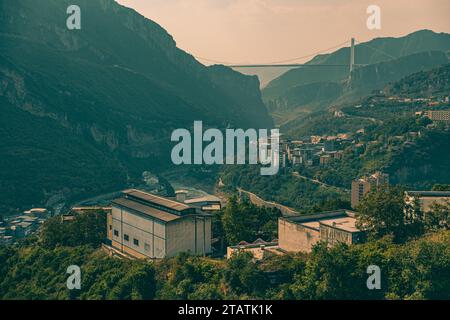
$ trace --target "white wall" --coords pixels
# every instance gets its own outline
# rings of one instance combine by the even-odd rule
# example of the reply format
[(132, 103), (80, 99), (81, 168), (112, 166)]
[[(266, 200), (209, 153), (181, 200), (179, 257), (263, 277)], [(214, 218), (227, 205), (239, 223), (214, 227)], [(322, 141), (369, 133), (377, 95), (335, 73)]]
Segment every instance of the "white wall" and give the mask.
[[(151, 217), (140, 216), (132, 213), (124, 209), (113, 207), (112, 210), (113, 240), (118, 242), (125, 246), (151, 258), (163, 258), (166, 253), (165, 247), (166, 231), (166, 226), (162, 223), (152, 219)], [(137, 246), (133, 243), (133, 239), (139, 240), (139, 245)], [(125, 234), (129, 236), (129, 241), (124, 241), (124, 236)], [(119, 231), (119, 236), (114, 236), (114, 230)]]

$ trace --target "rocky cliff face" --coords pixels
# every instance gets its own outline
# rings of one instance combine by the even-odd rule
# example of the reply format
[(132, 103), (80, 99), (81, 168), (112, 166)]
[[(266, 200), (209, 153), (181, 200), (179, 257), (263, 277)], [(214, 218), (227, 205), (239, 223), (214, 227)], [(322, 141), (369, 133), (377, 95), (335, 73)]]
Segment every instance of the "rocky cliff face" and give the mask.
[[(0, 168), (0, 179), (8, 176), (9, 183), (20, 189), (34, 189), (26, 203), (38, 203), (53, 190), (61, 190), (61, 183), (78, 195), (88, 192), (101, 192), (125, 183), (125, 176), (139, 176), (142, 170), (170, 166), (170, 134), (174, 128), (190, 128), (195, 120), (202, 120), (206, 126), (218, 127), (263, 128), (272, 126), (272, 122), (261, 99), (258, 82), (254, 77), (244, 76), (225, 67), (205, 67), (188, 54), (176, 47), (175, 41), (161, 26), (112, 0), (80, 0), (82, 29), (69, 31), (66, 27), (66, 8), (73, 3), (67, 0), (0, 0), (0, 94), (2, 115), (7, 113), (2, 130), (8, 134), (0, 144), (0, 156), (9, 155), (8, 162)], [(17, 205), (12, 189), (0, 183), (0, 193), (5, 198), (0, 200)], [(51, 145), (40, 162), (35, 159), (39, 152), (35, 146)], [(26, 149), (23, 140), (34, 146), (25, 153), (10, 151)], [(54, 154), (73, 154), (62, 163)], [(65, 179), (52, 179), (59, 171), (64, 172)], [(31, 170), (37, 173), (33, 178), (24, 173)], [(84, 164), (84, 170), (75, 170), (80, 162)], [(15, 139), (9, 133), (25, 138), (21, 140)], [(54, 170), (48, 168), (48, 162), (54, 164)], [(96, 170), (98, 175), (90, 174)]]

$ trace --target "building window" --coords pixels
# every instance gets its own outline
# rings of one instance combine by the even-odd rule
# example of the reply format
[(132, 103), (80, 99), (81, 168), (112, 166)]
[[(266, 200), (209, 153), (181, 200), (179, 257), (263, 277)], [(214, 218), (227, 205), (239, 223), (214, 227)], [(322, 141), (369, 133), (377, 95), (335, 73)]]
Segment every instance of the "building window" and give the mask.
[(119, 235), (119, 234), (118, 230), (114, 230), (114, 236), (118, 237)]
[(133, 243), (135, 246), (139, 246), (139, 240), (137, 239), (133, 239)]
[(112, 225), (109, 225), (109, 230), (112, 230)]
[(124, 240), (128, 242), (129, 240), (129, 236), (126, 234), (124, 234)]

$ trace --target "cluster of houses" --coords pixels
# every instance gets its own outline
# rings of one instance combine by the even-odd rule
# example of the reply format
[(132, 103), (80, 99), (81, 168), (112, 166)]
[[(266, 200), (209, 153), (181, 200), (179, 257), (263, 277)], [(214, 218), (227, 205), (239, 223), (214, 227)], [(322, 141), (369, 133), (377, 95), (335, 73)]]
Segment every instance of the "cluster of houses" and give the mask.
[[(298, 165), (302, 165), (308, 167), (325, 165), (335, 160), (342, 160), (345, 151), (349, 146), (354, 152), (361, 154), (364, 150), (366, 144), (361, 142), (361, 138), (365, 133), (365, 129), (361, 129), (353, 133), (341, 133), (336, 135), (310, 136), (300, 137), (296, 140), (280, 138), (280, 163), (282, 168), (290, 167), (294, 167)], [(427, 117), (435, 123), (445, 123), (450, 124), (450, 110), (428, 110), (424, 111), (416, 112), (415, 116)], [(406, 140), (419, 136), (421, 132), (409, 132)], [(341, 110), (336, 110), (334, 116), (339, 117), (345, 116)], [(397, 136), (392, 139), (405, 140), (404, 136)], [(368, 141), (367, 144), (377, 143), (377, 141)], [(404, 143), (410, 143), (407, 141)]]
[(305, 136), (295, 140), (285, 139), (281, 139), (280, 144), (280, 152), (281, 168), (296, 166), (296, 165), (313, 166), (323, 165), (327, 164), (333, 160), (341, 160), (344, 154), (343, 150), (348, 147), (354, 145), (355, 141), (352, 135), (348, 133), (337, 134), (339, 135), (327, 136)]
[(22, 215), (6, 217), (4, 221), (0, 222), (0, 245), (9, 245), (14, 243), (18, 240), (29, 236), (37, 232), (39, 228), (45, 221), (49, 217), (49, 213), (47, 209), (43, 208), (35, 208), (25, 211), (24, 211)]
[(383, 104), (391, 102), (394, 103), (414, 103), (427, 106), (432, 107), (443, 105), (447, 105), (450, 101), (450, 96), (446, 95), (439, 96), (423, 97), (416, 97), (414, 98), (410, 97), (390, 96), (386, 96), (381, 90), (377, 95), (371, 96), (369, 106), (374, 106), (377, 104)]

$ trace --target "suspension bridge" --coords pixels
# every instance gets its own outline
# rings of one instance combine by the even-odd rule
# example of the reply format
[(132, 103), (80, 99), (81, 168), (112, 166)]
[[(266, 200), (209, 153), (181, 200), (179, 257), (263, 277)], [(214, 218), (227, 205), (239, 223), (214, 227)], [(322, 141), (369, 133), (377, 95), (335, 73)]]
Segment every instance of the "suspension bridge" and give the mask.
[[(376, 51), (380, 52), (389, 57), (394, 59), (396, 58), (376, 48), (371, 47), (365, 43), (361, 43), (354, 38), (350, 38), (352, 39), (336, 45), (330, 48), (327, 48), (307, 55), (286, 60), (282, 61), (277, 61), (261, 64), (239, 64), (215, 60), (194, 56), (196, 59), (212, 63), (221, 64), (233, 68), (278, 68), (283, 67), (296, 68), (301, 67), (316, 68), (337, 67), (348, 68), (349, 72), (349, 78), (351, 79), (352, 72), (358, 67), (367, 66), (367, 64), (355, 64), (355, 45), (358, 41), (358, 44), (368, 47)], [(350, 44), (350, 51), (349, 62), (346, 64), (322, 64), (300, 63), (293, 63), (296, 61), (314, 57), (319, 54), (335, 49), (339, 48), (343, 48), (346, 44)]]

